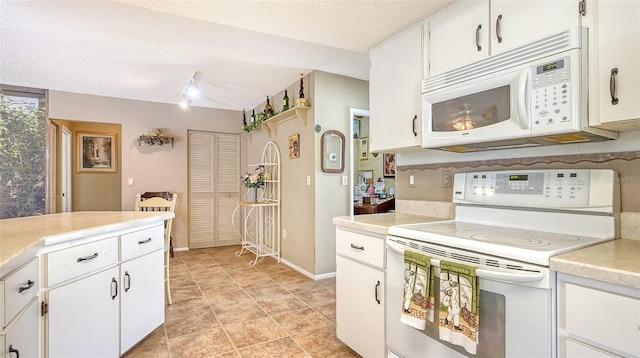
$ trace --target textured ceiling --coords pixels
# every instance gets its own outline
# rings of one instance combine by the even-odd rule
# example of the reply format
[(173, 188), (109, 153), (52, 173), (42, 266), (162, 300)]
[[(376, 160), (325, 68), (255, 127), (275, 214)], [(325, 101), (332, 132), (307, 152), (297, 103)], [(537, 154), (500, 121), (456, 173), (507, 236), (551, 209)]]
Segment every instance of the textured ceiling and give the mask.
[(216, 1), (164, 0), (72, 1), (68, 0), (26, 1), (0, 0), (0, 83), (23, 86), (167, 103), (178, 103), (185, 86), (195, 71), (199, 72), (197, 82), (202, 94), (193, 101), (195, 106), (238, 110), (255, 107), (268, 95), (276, 93), (297, 80), (300, 74), (320, 70), (360, 79), (368, 80), (368, 50), (446, 6), (452, 0), (424, 1), (264, 1), (228, 0)]

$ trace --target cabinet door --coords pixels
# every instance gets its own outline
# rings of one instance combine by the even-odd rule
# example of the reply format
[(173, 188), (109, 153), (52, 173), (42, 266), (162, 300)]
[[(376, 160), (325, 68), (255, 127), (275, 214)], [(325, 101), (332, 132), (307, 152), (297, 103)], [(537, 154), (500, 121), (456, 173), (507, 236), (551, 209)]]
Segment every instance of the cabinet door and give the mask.
[(489, 55), (489, 1), (485, 0), (479, 1), (459, 0), (446, 8), (429, 19), (429, 72), (428, 77), (440, 74), (485, 58)]
[(120, 354), (123, 354), (164, 322), (164, 253), (161, 249), (149, 254), (121, 264), (120, 280), (122, 284), (121, 297), (120, 330), (121, 334), (120, 349)]
[(385, 335), (384, 306), (385, 272), (337, 255), (336, 290), (337, 337), (363, 357), (384, 357), (386, 348)]
[(379, 152), (401, 148), (414, 147), (419, 147), (421, 143), (421, 105), (420, 98), (422, 74), (422, 26), (416, 26), (370, 51), (370, 99), (369, 103), (370, 111), (370, 152)]
[[(596, 24), (589, 29), (590, 39), (590, 73), (598, 76), (591, 76), (590, 89), (590, 124), (609, 124), (608, 128), (619, 130), (640, 129), (640, 121), (630, 122), (621, 122), (640, 118), (640, 41), (640, 1), (598, 1), (596, 5)], [(614, 96), (610, 95), (612, 88), (611, 84), (612, 76), (614, 83)]]
[(490, 51), (492, 55), (510, 50), (536, 40), (565, 30), (571, 27), (580, 25), (581, 17), (578, 11), (579, 0), (528, 0), (524, 1), (506, 0), (491, 0), (490, 12), (491, 16), (490, 24), (491, 30), (491, 47)]
[[(40, 353), (39, 324), (40, 320), (39, 313), (39, 300), (35, 298), (26, 311), (6, 333), (5, 343), (3, 346), (0, 338), (0, 348), (4, 348), (4, 357), (13, 358), (18, 356), (23, 357), (39, 357)], [(3, 353), (0, 353), (0, 357), (2, 357)]]
[(48, 338), (48, 354), (50, 358), (60, 357), (64, 358), (79, 357), (119, 357), (119, 297), (121, 290), (118, 280), (118, 266), (107, 270), (49, 291), (48, 295), (49, 309), (47, 326)]

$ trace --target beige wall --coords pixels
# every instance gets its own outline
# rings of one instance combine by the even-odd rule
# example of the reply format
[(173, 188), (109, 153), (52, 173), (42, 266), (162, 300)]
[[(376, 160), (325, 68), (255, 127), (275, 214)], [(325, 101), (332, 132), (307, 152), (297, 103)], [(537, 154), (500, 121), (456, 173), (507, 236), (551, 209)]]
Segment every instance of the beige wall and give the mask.
[[(178, 248), (188, 247), (187, 230), (187, 129), (232, 133), (240, 133), (242, 121), (242, 112), (192, 107), (185, 111), (177, 105), (114, 98), (57, 91), (49, 91), (49, 117), (62, 120), (113, 124), (121, 126), (120, 144), (119, 191), (117, 185), (105, 187), (100, 178), (85, 177), (88, 181), (82, 184), (82, 191), (88, 200), (93, 203), (99, 202), (107, 197), (119, 197), (121, 210), (134, 210), (135, 194), (147, 191), (170, 191), (178, 194), (178, 202), (173, 226), (174, 246)], [(149, 133), (151, 128), (163, 128), (167, 135), (174, 136), (176, 141), (173, 148), (169, 145), (159, 146), (139, 145), (137, 140), (140, 135)], [(133, 186), (127, 186), (128, 177), (135, 181)], [(91, 206), (83, 210), (102, 210), (98, 207)], [(72, 182), (73, 187), (78, 183)]]
[[(352, 172), (351, 163), (346, 159), (344, 174), (322, 173), (321, 168), (321, 135), (328, 130), (337, 130), (348, 136), (350, 128), (350, 107), (368, 109), (368, 82), (316, 71), (304, 77), (305, 97), (311, 104), (306, 127), (298, 118), (279, 123), (276, 136), (268, 137), (263, 130), (252, 132), (250, 141), (246, 143), (247, 163), (259, 163), (262, 149), (269, 140), (274, 141), (280, 149), (281, 154), (282, 196), (281, 206), (282, 228), (287, 231), (287, 237), (282, 239), (282, 258), (314, 275), (319, 275), (335, 272), (335, 226), (332, 221), (333, 217), (348, 215), (350, 202), (348, 186), (341, 186), (341, 176)], [(300, 137), (300, 158), (289, 160), (288, 137), (298, 133)], [(292, 107), (298, 97), (298, 81), (287, 87)], [(285, 89), (271, 97), (276, 111), (281, 111), (281, 99), (284, 93)], [(317, 123), (322, 127), (318, 134), (313, 130)], [(264, 103), (256, 107), (256, 112), (263, 111)], [(345, 158), (349, 158), (350, 152), (347, 144)], [(306, 184), (307, 175), (311, 180), (311, 185)]]

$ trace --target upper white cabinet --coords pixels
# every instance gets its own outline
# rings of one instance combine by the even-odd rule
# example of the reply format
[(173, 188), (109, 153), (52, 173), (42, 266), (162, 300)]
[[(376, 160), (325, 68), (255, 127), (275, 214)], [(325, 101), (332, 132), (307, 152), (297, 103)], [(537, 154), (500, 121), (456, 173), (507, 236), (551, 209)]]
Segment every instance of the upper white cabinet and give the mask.
[(475, 1), (459, 0), (441, 11), (429, 19), (429, 28), (428, 75), (432, 76), (451, 70), (487, 57), (489, 53), (488, 39), (489, 33), (489, 0)]
[(521, 1), (509, 0), (459, 0), (438, 13), (429, 19), (429, 76), (436, 75), (471, 63), (491, 55), (507, 51), (540, 38), (565, 30), (570, 27), (580, 25), (582, 17), (579, 10), (579, 0), (550, 1), (530, 0)]
[(640, 53), (640, 1), (617, 1), (609, 0), (588, 2), (586, 24), (589, 29), (589, 119), (591, 125), (601, 125), (606, 128), (620, 131), (640, 129)]
[(369, 90), (370, 102), (370, 152), (392, 151), (410, 147), (419, 148), (421, 144), (421, 114), (420, 91), (422, 78), (423, 34), (423, 25), (418, 25), (389, 40), (370, 51), (370, 86)]

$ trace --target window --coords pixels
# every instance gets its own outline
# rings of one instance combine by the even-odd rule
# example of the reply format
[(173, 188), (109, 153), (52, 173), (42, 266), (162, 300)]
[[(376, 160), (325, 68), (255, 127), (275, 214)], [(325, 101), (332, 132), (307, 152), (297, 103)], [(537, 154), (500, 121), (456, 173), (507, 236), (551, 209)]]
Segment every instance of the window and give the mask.
[(44, 91), (16, 90), (0, 86), (0, 219), (46, 214), (46, 122), (45, 95)]

